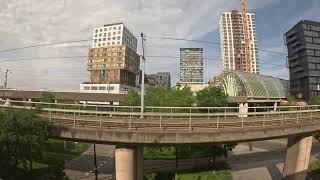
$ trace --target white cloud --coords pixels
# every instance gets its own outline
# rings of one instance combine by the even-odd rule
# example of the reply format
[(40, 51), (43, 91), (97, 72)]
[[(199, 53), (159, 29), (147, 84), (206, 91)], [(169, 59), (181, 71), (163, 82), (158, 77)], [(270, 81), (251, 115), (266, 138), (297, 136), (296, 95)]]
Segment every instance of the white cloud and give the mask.
[[(0, 5), (0, 47), (5, 49), (29, 45), (80, 39), (91, 39), (93, 28), (105, 24), (116, 22), (124, 22), (133, 33), (138, 35), (141, 31), (150, 36), (165, 36), (181, 38), (198, 39), (217, 29), (219, 16), (224, 11), (228, 11), (241, 6), (239, 0), (203, 0), (199, 1), (187, 0), (105, 0), (14, 0), (1, 0)], [(13, 87), (33, 89), (78, 89), (78, 85), (83, 81), (87, 81), (86, 57), (73, 60), (41, 60), (31, 61), (1, 62), (1, 72), (6, 68), (12, 69), (13, 73), (10, 78), (9, 85)], [(38, 48), (4, 53), (0, 53), (0, 59), (15, 58), (83, 55), (87, 54), (87, 47), (80, 47), (91, 43), (82, 43), (77, 48), (77, 44), (52, 47)], [(148, 39), (147, 55), (173, 55), (178, 56), (180, 47), (187, 47), (195, 44), (178, 41), (168, 41), (153, 39)], [(170, 59), (155, 59), (148, 60), (147, 72), (170, 71), (175, 82), (178, 77), (178, 60)], [(249, 10), (256, 11), (277, 0), (265, 0), (263, 1), (249, 1)], [(208, 70), (206, 74), (206, 78), (220, 70), (219, 65), (215, 62), (207, 62)], [(220, 55), (211, 53), (211, 49), (205, 49), (215, 58)]]

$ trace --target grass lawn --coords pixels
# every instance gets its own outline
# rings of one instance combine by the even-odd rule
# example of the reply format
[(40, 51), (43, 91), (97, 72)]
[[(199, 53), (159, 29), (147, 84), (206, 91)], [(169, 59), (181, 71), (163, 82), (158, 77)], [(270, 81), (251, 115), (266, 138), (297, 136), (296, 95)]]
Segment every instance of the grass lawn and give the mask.
[(311, 162), (310, 165), (309, 163), (308, 172), (309, 170), (308, 175), (309, 176), (312, 178), (320, 177), (320, 160), (318, 160)]
[[(4, 179), (30, 179), (34, 180), (54, 179), (54, 180), (65, 179), (63, 171), (64, 169), (64, 165), (66, 162), (71, 160), (78, 156), (82, 153), (88, 149), (89, 145), (81, 143), (67, 142), (64, 145), (64, 141), (58, 140), (49, 139), (47, 146), (43, 149), (42, 154), (43, 156), (41, 160), (34, 161), (32, 164), (32, 168), (33, 168), (32, 172), (27, 171), (22, 168), (22, 166), (17, 169), (2, 167), (5, 169), (0, 169), (0, 176), (8, 177)], [(66, 149), (64, 148), (66, 144)]]
[(222, 170), (220, 171), (209, 171), (194, 173), (182, 174), (178, 174), (178, 179), (181, 180), (232, 180), (232, 176), (230, 171), (228, 170)]

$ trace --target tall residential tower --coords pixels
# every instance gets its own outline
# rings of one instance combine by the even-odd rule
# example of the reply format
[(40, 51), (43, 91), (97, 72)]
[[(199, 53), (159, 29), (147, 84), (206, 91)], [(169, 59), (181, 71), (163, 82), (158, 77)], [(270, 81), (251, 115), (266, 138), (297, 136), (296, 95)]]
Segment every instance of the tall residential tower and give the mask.
[[(247, 67), (248, 67), (247, 60), (245, 43), (243, 18), (242, 17), (242, 13), (236, 10), (229, 12), (225, 12), (221, 15), (219, 23), (220, 35), (221, 50), (222, 64), (222, 70), (232, 70), (248, 72)], [(251, 63), (252, 67), (251, 69), (251, 73), (255, 73), (259, 74), (259, 61), (257, 45), (256, 30), (254, 15), (253, 13), (247, 13), (247, 17), (249, 26), (250, 37), (251, 43)]]
[(320, 96), (320, 22), (309, 21), (307, 20), (303, 20), (298, 23), (291, 28), (285, 35), (285, 42), (287, 46), (288, 52), (288, 61), (290, 76), (290, 95), (300, 97), (306, 99), (306, 100), (314, 96)]
[(180, 48), (180, 80), (179, 84), (203, 84), (203, 49), (201, 48)]

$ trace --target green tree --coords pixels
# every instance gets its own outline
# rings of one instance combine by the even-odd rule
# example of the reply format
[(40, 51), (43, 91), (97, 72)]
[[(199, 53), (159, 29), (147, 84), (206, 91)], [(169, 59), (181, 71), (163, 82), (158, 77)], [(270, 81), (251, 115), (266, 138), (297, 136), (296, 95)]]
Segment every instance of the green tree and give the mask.
[(139, 106), (140, 104), (140, 97), (138, 93), (132, 90), (131, 89), (125, 97), (125, 100), (124, 101), (126, 106)]
[(39, 111), (35, 110), (21, 109), (8, 109), (0, 114), (0, 151), (3, 156), (7, 158), (0, 160), (8, 166), (12, 166), (17, 169), (18, 167), (22, 167), (27, 170), (32, 170), (32, 161), (38, 159), (42, 158), (41, 150), (45, 145), (47, 141), (51, 128), (47, 123), (38, 120), (38, 115)]
[(42, 92), (41, 97), (41, 102), (54, 103), (55, 97), (52, 93), (48, 92)]
[(312, 105), (320, 105), (320, 96), (315, 96), (311, 98), (310, 97), (309, 104)]
[(197, 106), (200, 107), (223, 107), (227, 106), (227, 95), (225, 95), (221, 89), (222, 88), (210, 86), (198, 92), (196, 98)]
[(145, 103), (148, 106), (171, 107), (189, 107), (193, 105), (194, 101), (194, 97), (189, 87), (185, 87), (181, 89), (165, 89), (154, 87), (150, 88), (149, 88), (145, 96)]

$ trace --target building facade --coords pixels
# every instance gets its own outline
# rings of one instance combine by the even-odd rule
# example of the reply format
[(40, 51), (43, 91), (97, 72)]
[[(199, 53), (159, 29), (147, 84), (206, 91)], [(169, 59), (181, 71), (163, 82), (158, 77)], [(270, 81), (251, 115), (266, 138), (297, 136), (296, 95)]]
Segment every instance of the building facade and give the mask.
[(146, 81), (149, 86), (159, 87), (160, 88), (165, 89), (169, 89), (171, 86), (171, 80), (170, 73), (168, 72), (159, 72), (156, 74), (152, 74), (146, 75)]
[(93, 39), (92, 48), (101, 47), (111, 46), (120, 45), (126, 45), (136, 52), (137, 50), (137, 39), (126, 27), (123, 23), (115, 23), (113, 24), (108, 24), (98, 28), (94, 28)]
[[(80, 90), (83, 92), (110, 92), (122, 94), (131, 89), (135, 89), (140, 70), (140, 56), (136, 53), (137, 45), (137, 38), (121, 23), (104, 25), (103, 27), (94, 29), (92, 48), (89, 51), (88, 56), (89, 54), (87, 69), (90, 73), (90, 81), (91, 85), (80, 85)], [(101, 84), (108, 84), (105, 87)], [(101, 90), (98, 88), (101, 87)]]
[(179, 84), (203, 84), (203, 48), (180, 48), (180, 79)]
[[(244, 27), (243, 22), (242, 13), (236, 10), (229, 12), (224, 12), (220, 17), (219, 23), (220, 37), (221, 48), (222, 66), (222, 70), (233, 70), (247, 72), (249, 71), (248, 66), (245, 43), (244, 34)], [(255, 73), (259, 74), (259, 60), (257, 42), (255, 21), (253, 13), (247, 13), (247, 17), (249, 25), (250, 36), (251, 42), (251, 73)]]
[(132, 86), (136, 86), (136, 77), (139, 73), (140, 66), (140, 62), (139, 55), (129, 47), (124, 45), (119, 45), (115, 46), (112, 46), (96, 48), (89, 49), (89, 55), (88, 70), (90, 74), (91, 83), (104, 84), (102, 83), (115, 84), (122, 84)]
[(290, 77), (290, 95), (300, 97), (306, 100), (313, 96), (320, 96), (320, 22), (316, 22), (312, 21), (303, 20), (294, 26), (284, 35), (285, 39), (285, 44), (287, 45), (288, 55), (288, 61)]

